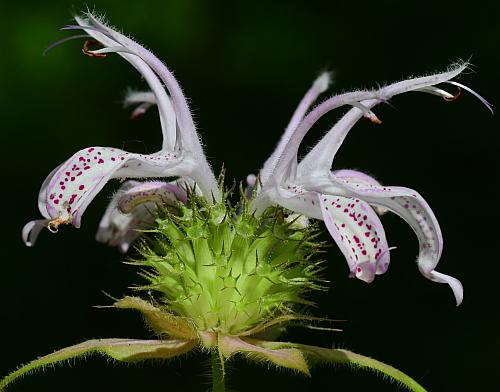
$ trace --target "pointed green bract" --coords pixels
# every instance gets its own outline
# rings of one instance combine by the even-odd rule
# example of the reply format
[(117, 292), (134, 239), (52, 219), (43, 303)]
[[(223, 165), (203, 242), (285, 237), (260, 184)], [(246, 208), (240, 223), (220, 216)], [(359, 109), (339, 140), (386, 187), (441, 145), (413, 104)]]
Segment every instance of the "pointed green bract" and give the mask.
[(91, 340), (59, 350), (51, 354), (39, 358), (19, 368), (0, 381), (0, 391), (17, 379), (25, 375), (48, 366), (63, 362), (74, 358), (87, 356), (96, 353), (108, 356), (115, 360), (125, 362), (134, 362), (151, 359), (167, 359), (184, 353), (190, 350), (195, 346), (196, 342), (191, 341), (173, 340), (147, 340), (115, 339), (101, 339)]
[(187, 320), (155, 307), (146, 301), (136, 297), (126, 297), (118, 301), (113, 305), (118, 308), (139, 310), (145, 318), (147, 323), (154, 331), (160, 335), (167, 335), (173, 338), (188, 340), (197, 340), (198, 336), (197, 332)]
[(397, 369), (380, 361), (346, 350), (340, 349), (330, 349), (307, 345), (302, 344), (264, 341), (254, 341), (254, 344), (269, 349), (296, 348), (305, 354), (311, 363), (317, 362), (322, 363), (328, 363), (336, 365), (346, 365), (356, 369), (363, 369), (374, 372), (395, 381), (402, 387), (415, 392), (427, 392), (422, 386), (409, 376)]
[(239, 208), (232, 208), (225, 198), (219, 203), (209, 205), (203, 198), (191, 193), (186, 205), (182, 206), (178, 215), (165, 209), (157, 218), (153, 235), (142, 241), (138, 248), (143, 259), (134, 261), (138, 266), (149, 267), (140, 272), (150, 283), (137, 289), (158, 292), (161, 306), (178, 316), (191, 320), (199, 331), (216, 331), (229, 335), (239, 335), (275, 317), (292, 314), (293, 304), (311, 304), (304, 296), (308, 291), (322, 289), (319, 273), (322, 269), (319, 262), (310, 261), (312, 257), (322, 246), (313, 240), (317, 232), (315, 226), (301, 227), (287, 220), (286, 213), (281, 209), (272, 208), (258, 218), (248, 211), (245, 200)]
[(269, 349), (253, 344), (257, 340), (228, 336), (222, 336), (219, 340), (219, 350), (224, 358), (229, 358), (237, 353), (241, 353), (245, 355), (250, 359), (259, 362), (265, 361), (273, 364), (279, 367), (282, 367), (298, 371), (310, 377), (310, 375), (308, 366), (301, 351), (295, 348), (285, 348)]

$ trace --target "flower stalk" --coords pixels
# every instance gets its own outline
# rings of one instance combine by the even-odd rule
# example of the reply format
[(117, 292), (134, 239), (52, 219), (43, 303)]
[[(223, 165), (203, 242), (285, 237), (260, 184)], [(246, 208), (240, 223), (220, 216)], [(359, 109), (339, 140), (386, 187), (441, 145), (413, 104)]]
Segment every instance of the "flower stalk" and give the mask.
[(212, 351), (211, 356), (211, 364), (212, 386), (212, 392), (225, 392), (225, 379), (224, 374), (223, 363), (217, 351)]

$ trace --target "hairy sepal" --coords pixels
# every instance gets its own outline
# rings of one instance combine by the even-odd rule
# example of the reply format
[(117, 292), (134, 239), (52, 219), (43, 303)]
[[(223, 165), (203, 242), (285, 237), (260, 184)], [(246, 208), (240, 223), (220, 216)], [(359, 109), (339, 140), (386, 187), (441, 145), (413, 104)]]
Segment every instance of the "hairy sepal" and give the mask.
[(124, 298), (114, 303), (114, 307), (125, 309), (133, 309), (142, 313), (147, 324), (157, 333), (161, 335), (167, 335), (173, 338), (188, 340), (196, 340), (198, 336), (196, 331), (189, 322), (181, 317), (176, 316), (163, 310), (157, 308), (148, 302), (138, 297), (124, 297)]
[(3, 391), (7, 386), (25, 375), (52, 365), (62, 363), (71, 359), (82, 357), (86, 357), (92, 354), (100, 354), (121, 362), (135, 362), (153, 359), (166, 359), (180, 355), (190, 350), (195, 346), (195, 342), (179, 340), (141, 340), (112, 338), (110, 339), (101, 339), (91, 340), (59, 350), (51, 354), (39, 358), (19, 368), (3, 379), (0, 383), (0, 391)]
[(301, 351), (306, 357), (311, 364), (321, 364), (346, 365), (354, 369), (362, 369), (370, 371), (388, 378), (392, 380), (402, 387), (410, 391), (419, 392), (427, 391), (418, 383), (413, 379), (401, 371), (389, 365), (374, 359), (342, 349), (331, 349), (301, 344), (264, 341), (256, 340), (253, 344), (269, 349), (275, 349), (294, 348)]
[(310, 377), (308, 365), (301, 351), (294, 348), (285, 348), (269, 349), (254, 344), (256, 340), (245, 338), (241, 338), (233, 336), (219, 336), (219, 351), (224, 359), (228, 359), (238, 353), (244, 354), (249, 359), (256, 362), (265, 362), (273, 364), (279, 367), (286, 368), (300, 372)]

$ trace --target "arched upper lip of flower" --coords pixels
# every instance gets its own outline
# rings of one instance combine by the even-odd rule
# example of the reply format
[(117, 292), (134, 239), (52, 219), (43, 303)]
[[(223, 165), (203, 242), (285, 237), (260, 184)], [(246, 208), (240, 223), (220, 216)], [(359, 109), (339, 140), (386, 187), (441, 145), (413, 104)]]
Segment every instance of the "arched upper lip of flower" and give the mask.
[(86, 51), (94, 54), (117, 53), (136, 68), (148, 84), (151, 91), (145, 94), (132, 94), (127, 98), (127, 102), (135, 102), (140, 104), (139, 112), (146, 109), (153, 104), (157, 104), (163, 135), (163, 142), (161, 150), (151, 155), (137, 154), (110, 147), (88, 147), (79, 151), (58, 167), (52, 171), (42, 185), (39, 196), (39, 208), (44, 219), (29, 222), (23, 229), (23, 238), (27, 245), (33, 245), (41, 229), (46, 226), (55, 233), (59, 224), (69, 223), (79, 228), (82, 215), (88, 205), (111, 178), (154, 178), (181, 177), (193, 184), (210, 200), (221, 200), (217, 182), (204, 154), (187, 102), (178, 83), (166, 66), (153, 54), (131, 39), (110, 28), (96, 17), (90, 13), (83, 17), (75, 17), (78, 25), (65, 26), (64, 30), (81, 29), (101, 44), (104, 48)]
[[(453, 64), (446, 72), (401, 81), (375, 90), (357, 91), (336, 95), (324, 101), (308, 112), (309, 108), (328, 85), (328, 75), (324, 74), (318, 78), (299, 105), (276, 149), (261, 170), (253, 206), (258, 214), (270, 205), (277, 204), (310, 217), (324, 220), (329, 231), (346, 258), (351, 275), (370, 283), (377, 274), (385, 273), (389, 264), (389, 248), (382, 225), (374, 210), (382, 208), (393, 212), (402, 217), (416, 233), (421, 247), (417, 261), (420, 272), (430, 280), (449, 284), (453, 291), (458, 305), (463, 300), (463, 287), (457, 279), (440, 273), (434, 270), (441, 256), (443, 243), (440, 227), (429, 205), (416, 191), (408, 188), (383, 186), (370, 176), (354, 170), (339, 172), (331, 172), (333, 158), (352, 127), (363, 116), (377, 124), (381, 122), (371, 110), (375, 105), (388, 101), (396, 95), (412, 91), (424, 92), (440, 96), (448, 101), (457, 97), (436, 86), (441, 83), (449, 83), (472, 93), (491, 111), (491, 104), (468, 87), (450, 80), (456, 77), (467, 68), (468, 64)], [(313, 148), (299, 162), (297, 155), (299, 147), (305, 135), (320, 118), (332, 110), (345, 105), (353, 106)]]

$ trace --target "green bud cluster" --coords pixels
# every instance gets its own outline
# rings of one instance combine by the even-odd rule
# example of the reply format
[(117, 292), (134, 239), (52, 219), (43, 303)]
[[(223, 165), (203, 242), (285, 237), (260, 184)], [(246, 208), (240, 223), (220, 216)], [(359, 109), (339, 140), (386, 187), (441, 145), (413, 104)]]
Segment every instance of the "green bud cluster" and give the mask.
[(248, 209), (248, 202), (244, 199), (237, 208), (229, 206), (226, 196), (221, 203), (209, 204), (204, 198), (191, 194), (187, 204), (179, 205), (175, 212), (171, 208), (162, 210), (156, 218), (156, 228), (137, 247), (143, 258), (132, 263), (144, 267), (141, 273), (149, 283), (136, 289), (157, 292), (160, 308), (191, 320), (201, 331), (215, 331), (231, 335), (237, 335), (278, 316), (292, 314), (294, 304), (312, 304), (304, 297), (308, 291), (323, 289), (319, 273), (322, 269), (321, 262), (312, 260), (312, 256), (319, 252), (323, 245), (317, 241), (318, 229), (313, 225), (297, 225), (298, 217), (288, 217), (283, 209), (271, 208), (257, 218)]

